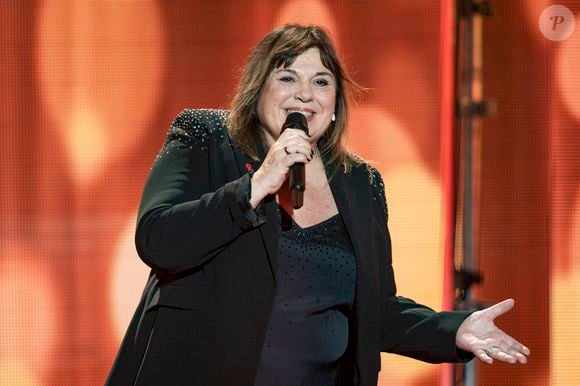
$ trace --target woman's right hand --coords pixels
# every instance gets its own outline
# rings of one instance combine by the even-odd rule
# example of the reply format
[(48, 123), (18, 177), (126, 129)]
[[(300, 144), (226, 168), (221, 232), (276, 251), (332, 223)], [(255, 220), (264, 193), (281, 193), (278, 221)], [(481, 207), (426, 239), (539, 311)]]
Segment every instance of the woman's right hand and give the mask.
[(268, 195), (277, 193), (286, 179), (290, 168), (293, 164), (301, 162), (305, 164), (309, 163), (313, 156), (312, 146), (309, 141), (309, 136), (302, 130), (289, 128), (283, 132), (269, 149), (262, 164), (252, 177), (250, 203), (253, 208), (256, 208), (263, 199)]

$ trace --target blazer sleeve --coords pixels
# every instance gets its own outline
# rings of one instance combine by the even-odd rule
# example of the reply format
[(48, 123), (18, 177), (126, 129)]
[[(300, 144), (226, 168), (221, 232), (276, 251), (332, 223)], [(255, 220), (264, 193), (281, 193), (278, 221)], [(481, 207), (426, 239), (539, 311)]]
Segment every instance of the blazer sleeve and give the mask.
[(210, 174), (218, 172), (210, 170), (209, 153), (217, 147), (227, 134), (225, 128), (223, 116), (211, 110), (184, 110), (173, 121), (164, 144), (151, 170), (144, 189), (138, 216), (136, 235), (136, 244), (139, 255), (145, 263), (155, 269), (170, 273), (175, 273), (199, 267), (215, 256), (243, 232), (258, 226), (265, 221), (265, 217), (256, 212), (249, 204), (251, 185), (250, 175), (246, 174), (217, 188), (212, 190), (210, 184)]
[[(388, 257), (387, 266), (385, 301), (383, 305), (381, 337), (381, 351), (398, 354), (433, 363), (469, 361), (473, 358), (473, 354), (458, 349), (455, 343), (456, 332), (462, 322), (471, 313), (467, 312), (436, 312), (427, 306), (417, 303), (410, 299), (396, 295), (396, 288), (389, 248), (386, 253)], [(388, 213), (383, 181), (378, 170), (371, 168), (372, 177), (376, 200), (381, 206), (381, 214), (386, 225), (388, 219)], [(387, 239), (391, 240), (386, 227)]]

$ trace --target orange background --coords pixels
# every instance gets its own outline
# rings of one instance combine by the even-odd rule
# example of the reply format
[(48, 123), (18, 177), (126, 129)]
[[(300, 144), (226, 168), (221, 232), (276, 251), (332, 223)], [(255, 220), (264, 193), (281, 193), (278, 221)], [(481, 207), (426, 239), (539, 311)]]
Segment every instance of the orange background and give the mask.
[[(184, 107), (227, 107), (241, 67), (251, 48), (273, 27), (287, 21), (310, 22), (327, 26), (352, 76), (370, 90), (353, 110), (349, 145), (363, 156), (375, 161), (386, 182), (399, 292), (440, 309), (442, 300), (443, 252), (439, 131), (439, 1), (334, 1), (310, 0), (260, 1), (21, 0), (0, 2), (0, 308), (0, 385), (102, 385), (146, 279), (147, 267), (140, 262), (132, 245), (135, 217), (144, 181), (173, 117)], [(560, 43), (545, 39), (538, 28), (539, 16), (550, 0), (493, 1), (495, 15), (484, 20), (484, 96), (497, 100), (498, 114), (482, 121), (481, 262), (485, 282), (475, 290), (478, 298), (493, 302), (513, 296), (517, 308), (497, 322), (531, 348), (533, 354), (527, 366), (478, 366), (477, 377), (483, 385), (570, 385), (580, 379), (580, 368), (574, 360), (580, 344), (580, 75), (580, 20), (574, 35)], [(380, 385), (437, 385), (440, 367), (384, 354)], [(579, 16), (580, 1), (560, 1), (566, 6)]]

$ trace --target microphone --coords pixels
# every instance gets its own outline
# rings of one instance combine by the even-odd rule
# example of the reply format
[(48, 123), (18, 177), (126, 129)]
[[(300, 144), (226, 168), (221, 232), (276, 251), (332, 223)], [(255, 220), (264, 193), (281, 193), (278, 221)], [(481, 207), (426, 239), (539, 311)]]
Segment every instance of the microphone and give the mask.
[[(305, 165), (301, 162), (293, 164), (290, 168), (289, 183), (289, 189), (291, 193), (292, 204), (294, 209), (298, 209), (302, 207), (303, 203), (303, 193), (305, 189)], [(306, 118), (302, 113), (296, 112), (291, 112), (287, 117), (282, 127), (281, 133), (288, 128), (303, 130), (307, 135), (309, 132)]]

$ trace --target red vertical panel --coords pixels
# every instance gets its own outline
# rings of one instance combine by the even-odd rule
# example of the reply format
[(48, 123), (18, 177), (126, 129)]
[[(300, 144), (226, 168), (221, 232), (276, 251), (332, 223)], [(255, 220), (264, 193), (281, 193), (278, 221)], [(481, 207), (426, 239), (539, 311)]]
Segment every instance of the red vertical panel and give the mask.
[(442, 0), (441, 5), (440, 66), (440, 90), (441, 102), (440, 117), (441, 139), (441, 165), (444, 188), (444, 224), (445, 234), (444, 239), (445, 257), (443, 310), (449, 310), (453, 309), (453, 268), (455, 221), (455, 180), (454, 169), (455, 165), (454, 152), (455, 145), (454, 126), (454, 65), (453, 61), (454, 55), (453, 29), (454, 21), (452, 0)]
[[(454, 156), (455, 152), (454, 121), (454, 28), (454, 0), (442, 0), (440, 14), (440, 99), (441, 161), (441, 171), (443, 187), (443, 210), (444, 264), (443, 301), (442, 306), (443, 310), (452, 310), (454, 298), (454, 251), (455, 219), (455, 180), (454, 167), (455, 161)], [(453, 368), (451, 364), (442, 365), (441, 374), (441, 385), (451, 385), (453, 380)]]

